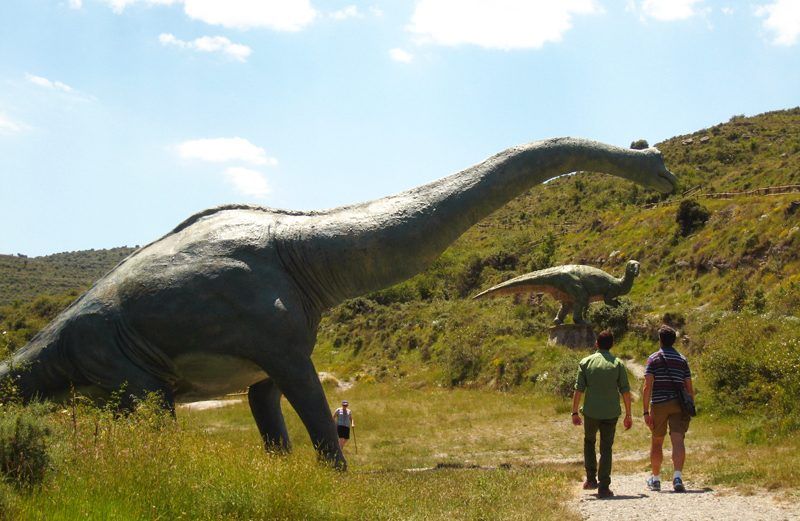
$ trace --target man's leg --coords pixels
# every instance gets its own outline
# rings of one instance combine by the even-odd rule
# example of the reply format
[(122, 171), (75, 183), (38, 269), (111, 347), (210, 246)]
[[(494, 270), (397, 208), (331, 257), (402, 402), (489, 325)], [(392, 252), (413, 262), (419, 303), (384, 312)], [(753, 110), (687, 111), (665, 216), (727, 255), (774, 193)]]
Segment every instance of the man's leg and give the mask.
[(615, 436), (615, 432), (618, 419), (614, 418), (615, 419), (603, 420), (600, 423), (600, 458), (598, 476), (599, 487), (602, 489), (610, 487), (611, 479), (611, 474), (613, 459), (612, 454), (612, 450)]
[(670, 436), (672, 447), (672, 460), (675, 471), (682, 472), (682, 471), (686, 456), (684, 439), (686, 434), (682, 433), (670, 432)]
[(584, 416), (584, 463), (588, 482), (597, 482), (597, 466), (596, 451), (595, 447), (596, 443), (597, 433), (600, 427), (600, 423), (598, 420)]
[(653, 476), (659, 476), (663, 459), (663, 448), (664, 436), (657, 436), (653, 435), (651, 442), (651, 448), (650, 455), (652, 471)]

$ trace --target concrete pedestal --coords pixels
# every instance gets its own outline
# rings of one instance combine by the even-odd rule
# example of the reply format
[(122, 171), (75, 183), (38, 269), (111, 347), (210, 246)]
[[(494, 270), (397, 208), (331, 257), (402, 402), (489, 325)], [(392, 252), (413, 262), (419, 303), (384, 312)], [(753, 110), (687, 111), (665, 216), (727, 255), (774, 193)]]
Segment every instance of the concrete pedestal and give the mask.
[(588, 348), (594, 346), (596, 338), (594, 331), (590, 325), (563, 324), (554, 326), (549, 329), (549, 338), (548, 342), (551, 344), (557, 344), (572, 348)]

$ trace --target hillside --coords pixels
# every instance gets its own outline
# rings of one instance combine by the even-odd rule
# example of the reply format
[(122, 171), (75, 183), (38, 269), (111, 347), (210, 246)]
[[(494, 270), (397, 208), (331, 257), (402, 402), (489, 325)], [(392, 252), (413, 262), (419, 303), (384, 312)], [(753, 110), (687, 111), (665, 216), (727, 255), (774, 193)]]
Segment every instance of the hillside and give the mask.
[(136, 249), (134, 248), (120, 247), (109, 249), (67, 252), (38, 257), (29, 257), (22, 255), (0, 255), (0, 305), (9, 304), (15, 300), (28, 301), (39, 295), (56, 294), (87, 287)]
[[(790, 397), (800, 390), (790, 377), (800, 364), (798, 313), (800, 302), (800, 193), (733, 195), (725, 193), (800, 184), (800, 108), (747, 117), (735, 116), (728, 122), (658, 144), (670, 169), (678, 175), (681, 184), (675, 195), (661, 196), (619, 179), (587, 173), (562, 177), (520, 196), (465, 233), (427, 271), (395, 287), (342, 304), (323, 317), (315, 358), (319, 369), (333, 370), (342, 377), (375, 380), (403, 378), (422, 384), (486, 386), (502, 389), (520, 385), (544, 386), (555, 391), (568, 389), (577, 354), (545, 345), (547, 331), (557, 306), (549, 297), (503, 298), (477, 302), (467, 298), (483, 288), (531, 270), (567, 263), (593, 264), (619, 276), (627, 259), (641, 261), (641, 274), (620, 309), (594, 305), (589, 316), (600, 327), (611, 327), (622, 336), (617, 351), (638, 359), (654, 349), (653, 333), (663, 319), (684, 331), (683, 347), (696, 361), (696, 367), (709, 388), (742, 398), (738, 406), (779, 407), (790, 417), (797, 410)], [(17, 270), (14, 282), (0, 287), (0, 303), (83, 286), (131, 251), (122, 248), (105, 252), (76, 252), (51, 260), (29, 259), (30, 268), (20, 269), (20, 259), (1, 257)], [(16, 338), (6, 346), (13, 350), (69, 298), (45, 300), (26, 306), (0, 308), (0, 326)], [(682, 232), (675, 218), (682, 201), (695, 201), (693, 217)], [(724, 409), (710, 394), (700, 399)]]

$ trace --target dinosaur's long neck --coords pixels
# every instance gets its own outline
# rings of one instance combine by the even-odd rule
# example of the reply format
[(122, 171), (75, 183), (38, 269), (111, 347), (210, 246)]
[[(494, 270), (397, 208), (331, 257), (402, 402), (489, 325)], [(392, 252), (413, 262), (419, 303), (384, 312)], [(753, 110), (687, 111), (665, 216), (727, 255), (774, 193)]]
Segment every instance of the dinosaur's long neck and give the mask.
[(619, 283), (618, 290), (618, 296), (625, 295), (629, 293), (632, 288), (635, 278), (635, 274), (631, 271), (627, 270), (622, 278), (618, 279)]
[(533, 143), (507, 150), (461, 172), (434, 182), (384, 199), (297, 218), (290, 238), (278, 248), (282, 258), (320, 308), (332, 306), (346, 299), (384, 288), (413, 276), (427, 267), (454, 241), (470, 227), (513, 198), (535, 185), (562, 174), (583, 170), (603, 172), (635, 180), (642, 179), (642, 172), (654, 172), (658, 164), (663, 169), (660, 156), (652, 151), (644, 152), (629, 150), (580, 139), (561, 138)]

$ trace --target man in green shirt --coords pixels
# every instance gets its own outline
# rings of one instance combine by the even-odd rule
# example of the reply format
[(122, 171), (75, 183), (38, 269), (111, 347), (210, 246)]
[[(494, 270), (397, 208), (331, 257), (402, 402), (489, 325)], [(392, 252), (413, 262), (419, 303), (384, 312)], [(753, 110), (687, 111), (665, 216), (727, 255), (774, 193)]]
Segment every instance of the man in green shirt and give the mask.
[[(632, 426), (631, 409), (631, 396), (626, 369), (623, 363), (609, 352), (613, 344), (613, 334), (609, 331), (603, 331), (598, 336), (595, 345), (597, 352), (580, 360), (572, 406), (572, 423), (577, 426), (584, 424), (584, 459), (587, 478), (583, 486), (584, 490), (598, 488), (598, 497), (605, 498), (615, 495), (610, 489), (612, 462), (612, 450), (617, 422), (621, 412), (618, 394), (622, 394), (626, 413), (623, 424), (626, 431)], [(597, 464), (595, 447), (598, 430), (600, 434), (600, 453), (599, 470)], [(584, 417), (582, 422), (578, 409), (584, 393), (585, 399), (582, 410)]]

